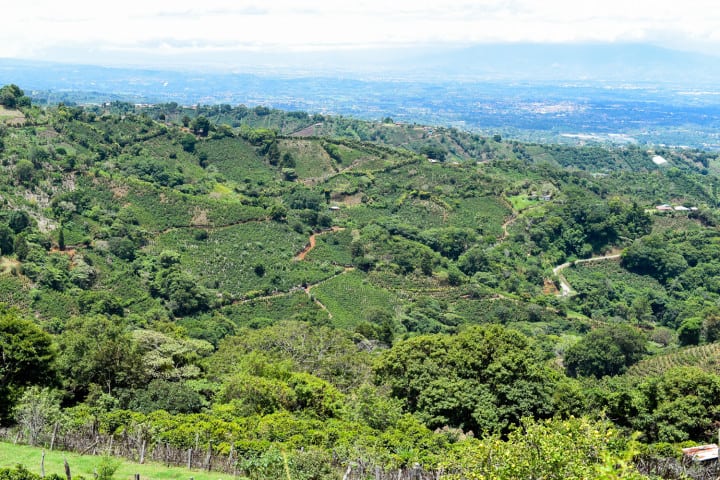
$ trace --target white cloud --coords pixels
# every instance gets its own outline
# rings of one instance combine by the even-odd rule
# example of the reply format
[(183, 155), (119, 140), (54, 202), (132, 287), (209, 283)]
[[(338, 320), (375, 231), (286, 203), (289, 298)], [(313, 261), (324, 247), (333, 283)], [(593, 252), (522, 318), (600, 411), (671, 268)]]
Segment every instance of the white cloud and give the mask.
[(6, 5), (0, 37), (0, 57), (42, 58), (65, 50), (87, 51), (88, 60), (99, 51), (159, 49), (163, 51), (271, 49), (288, 50), (366, 46), (391, 46), (433, 42), (463, 43), (498, 42), (575, 42), (636, 41), (659, 42), (667, 46), (688, 47), (710, 51), (720, 46), (720, 11), (712, 2), (700, 0), (671, 1), (665, 0), (584, 0), (573, 2), (562, 0), (444, 0), (358, 0), (348, 3), (336, 0), (276, 0), (272, 2), (247, 0), (125, 0), (118, 2), (102, 2), (95, 0), (29, 0)]

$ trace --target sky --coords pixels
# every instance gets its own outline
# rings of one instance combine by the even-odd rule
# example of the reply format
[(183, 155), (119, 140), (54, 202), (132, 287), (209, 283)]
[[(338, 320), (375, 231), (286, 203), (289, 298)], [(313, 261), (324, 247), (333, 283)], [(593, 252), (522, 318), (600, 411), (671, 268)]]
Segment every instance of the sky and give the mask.
[(359, 49), (415, 47), (428, 44), (469, 45), (481, 43), (548, 43), (621, 42), (646, 43), (675, 49), (711, 53), (720, 53), (720, 10), (709, 0), (540, 0), (355, 0), (348, 2), (337, 0), (127, 0), (107, 2), (100, 0), (25, 0), (4, 5), (0, 41), (0, 58), (76, 61), (94, 64), (150, 61), (154, 58), (196, 59), (209, 52), (220, 58), (243, 52), (345, 51)]

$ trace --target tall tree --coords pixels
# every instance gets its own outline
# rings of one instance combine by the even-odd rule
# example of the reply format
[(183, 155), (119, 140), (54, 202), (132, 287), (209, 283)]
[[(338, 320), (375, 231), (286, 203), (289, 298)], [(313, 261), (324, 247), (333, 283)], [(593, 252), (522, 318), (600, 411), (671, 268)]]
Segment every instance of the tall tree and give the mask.
[(0, 423), (8, 420), (12, 407), (21, 394), (23, 388), (32, 385), (50, 385), (54, 383), (56, 378), (54, 364), (56, 354), (51, 337), (30, 321), (19, 318), (14, 312), (3, 310), (0, 314)]

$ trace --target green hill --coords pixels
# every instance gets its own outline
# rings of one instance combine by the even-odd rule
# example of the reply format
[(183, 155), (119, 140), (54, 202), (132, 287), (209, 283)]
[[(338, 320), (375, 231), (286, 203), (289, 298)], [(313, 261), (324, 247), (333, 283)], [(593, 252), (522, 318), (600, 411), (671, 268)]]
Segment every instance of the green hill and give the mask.
[[(449, 129), (238, 107), (134, 106), (117, 102), (103, 106), (21, 107), (25, 122), (0, 126), (0, 329), (4, 364), (0, 363), (0, 421), (29, 443), (47, 444), (55, 429), (66, 439), (95, 437), (109, 447), (121, 441), (129, 457), (146, 447), (180, 459), (189, 448), (219, 456), (248, 477), (334, 478), (353, 465), (390, 474), (417, 464), (433, 474), (447, 470), (447, 457), (460, 464), (483, 445), (475, 437), (521, 442), (513, 432), (519, 424), (576, 438), (583, 428), (609, 428), (596, 413), (607, 410), (618, 427), (643, 430), (646, 442), (704, 440), (715, 420), (713, 352), (720, 322), (720, 239), (715, 155), (703, 151), (591, 146), (575, 148), (521, 143)], [(605, 372), (649, 375), (658, 382), (677, 381), (664, 365), (700, 366), (690, 381), (711, 393), (697, 400), (697, 425), (665, 418), (662, 409), (691, 395), (689, 386), (678, 398), (649, 399), (650, 388), (595, 380)], [(561, 270), (573, 293), (564, 296), (553, 269), (567, 262), (596, 257)], [(44, 416), (32, 424), (33, 405), (41, 405)], [(660, 168), (650, 159), (662, 154), (670, 164)], [(664, 355), (679, 345), (709, 344)], [(683, 208), (659, 212), (660, 203)], [(628, 408), (616, 396), (634, 399)], [(632, 330), (633, 342), (622, 340)]]

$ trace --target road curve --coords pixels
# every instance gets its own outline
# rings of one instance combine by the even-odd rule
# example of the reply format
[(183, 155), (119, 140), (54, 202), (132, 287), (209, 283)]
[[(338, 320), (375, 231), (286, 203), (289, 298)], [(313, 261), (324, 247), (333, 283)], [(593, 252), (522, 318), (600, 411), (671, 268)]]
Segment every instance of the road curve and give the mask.
[(560, 284), (561, 289), (558, 293), (558, 296), (566, 297), (575, 293), (565, 277), (562, 273), (562, 270), (574, 264), (591, 263), (609, 260), (619, 259), (622, 254), (611, 254), (597, 257), (593, 257), (585, 259), (580, 259), (573, 262), (566, 262), (553, 268), (553, 274), (557, 276)]

